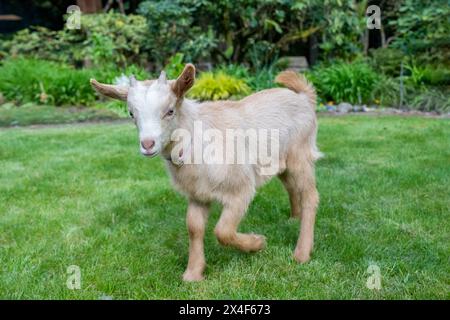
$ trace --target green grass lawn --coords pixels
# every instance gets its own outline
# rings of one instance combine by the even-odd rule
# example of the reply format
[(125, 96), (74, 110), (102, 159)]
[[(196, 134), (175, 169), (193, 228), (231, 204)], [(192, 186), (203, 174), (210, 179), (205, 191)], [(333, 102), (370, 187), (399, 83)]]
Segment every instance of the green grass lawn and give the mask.
[(94, 121), (116, 120), (120, 118), (116, 113), (104, 108), (70, 107), (60, 107), (37, 105), (31, 104), (18, 107), (11, 104), (6, 104), (1, 106), (0, 107), (0, 127), (21, 126), (25, 126), (39, 124), (55, 124), (81, 122)]
[[(268, 237), (268, 247), (260, 253), (246, 254), (219, 245), (211, 232), (220, 212), (219, 205), (214, 206), (208, 226), (205, 248), (207, 261), (206, 280), (200, 283), (183, 283), (181, 277), (187, 262), (188, 238), (185, 225), (186, 200), (172, 189), (161, 159), (147, 159), (139, 155), (135, 128), (130, 124), (104, 124), (33, 129), (0, 129), (0, 298), (17, 298), (98, 299), (104, 295), (119, 299), (179, 298), (284, 299), (387, 299), (450, 298), (450, 202), (449, 189), (450, 167), (450, 124), (448, 119), (380, 116), (320, 117), (319, 147), (327, 156), (317, 163), (317, 179), (321, 200), (316, 227), (316, 245), (312, 260), (306, 265), (295, 264), (292, 256), (299, 230), (298, 222), (289, 218), (289, 205), (286, 193), (277, 179), (260, 189), (240, 229), (263, 234)], [(81, 290), (70, 290), (66, 287), (67, 269), (71, 265), (80, 266), (82, 278)], [(368, 266), (376, 264), (381, 271), (381, 291), (367, 289)]]

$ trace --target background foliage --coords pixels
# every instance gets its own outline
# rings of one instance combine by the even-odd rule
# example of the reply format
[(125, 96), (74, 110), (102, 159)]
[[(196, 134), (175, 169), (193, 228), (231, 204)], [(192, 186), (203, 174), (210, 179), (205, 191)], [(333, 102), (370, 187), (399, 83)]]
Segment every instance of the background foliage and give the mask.
[(322, 67), (316, 68), (314, 72), (310, 75), (310, 78), (315, 85), (319, 95), (328, 101), (330, 100), (337, 101), (344, 101), (356, 104), (369, 103), (373, 86), (378, 81), (378, 77), (374, 70), (367, 64), (362, 62), (356, 62), (351, 64), (343, 62), (338, 62), (326, 67)]
[[(446, 1), (394, 0), (371, 1), (333, 0), (145, 0), (140, 2), (136, 14), (125, 15), (117, 13), (82, 15), (81, 30), (52, 30), (38, 26), (22, 30), (0, 41), (0, 78), (3, 82), (0, 86), (2, 96), (17, 103), (28, 102), (51, 103), (58, 105), (91, 105), (96, 99), (85, 82), (91, 75), (109, 82), (122, 74), (136, 73), (139, 79), (153, 77), (163, 68), (171, 79), (177, 77), (186, 62), (194, 62), (201, 69), (209, 72), (199, 76), (200, 82), (190, 95), (199, 99), (214, 99), (237, 98), (249, 93), (274, 86), (273, 79), (287, 65), (281, 57), (289, 55), (306, 55), (312, 67), (308, 75), (318, 90), (320, 101), (324, 104), (346, 102), (447, 112), (450, 81), (449, 36), (448, 32), (450, 12)], [(366, 7), (374, 3), (382, 8), (382, 29), (369, 31), (366, 26)], [(30, 74), (29, 80), (21, 81), (14, 77), (19, 74)], [(123, 109), (123, 104), (107, 103), (107, 107)]]
[(223, 100), (231, 98), (239, 98), (249, 94), (251, 91), (250, 89), (244, 80), (236, 78), (221, 71), (216, 73), (206, 72), (202, 73), (192, 89), (190, 91), (189, 96), (198, 100)]
[(146, 78), (146, 72), (136, 66), (132, 66), (123, 69), (111, 68), (87, 69), (77, 69), (69, 65), (57, 62), (41, 60), (37, 60), (32, 58), (5, 59), (0, 67), (0, 91), (7, 100), (13, 101), (18, 104), (30, 102), (41, 104), (50, 104), (58, 106), (65, 105), (92, 105), (98, 97), (90, 86), (90, 79), (95, 78), (103, 82), (111, 83), (117, 77), (123, 73), (127, 75), (135, 74), (138, 78), (142, 79)]
[(68, 63), (75, 66), (112, 64), (123, 66), (134, 63), (144, 64), (147, 59), (147, 55), (142, 49), (142, 44), (145, 40), (147, 23), (143, 17), (136, 15), (125, 15), (110, 12), (106, 14), (82, 15), (81, 29), (70, 30), (66, 28), (58, 31), (53, 31), (43, 27), (35, 27), (17, 32), (11, 40), (3, 44), (3, 55), (14, 56), (22, 55), (42, 59)]
[(399, 9), (399, 14), (398, 19), (391, 20), (389, 24), (394, 27), (395, 31), (393, 38), (393, 46), (402, 49), (407, 53), (417, 55), (422, 61), (431, 62), (446, 62), (447, 66), (450, 62), (450, 35), (448, 31), (450, 24), (450, 7), (448, 1), (444, 0), (403, 0)]
[(259, 67), (269, 63), (283, 51), (288, 51), (290, 45), (306, 40), (312, 35), (322, 39), (320, 46), (325, 56), (335, 56), (338, 51), (340, 55), (347, 56), (356, 54), (363, 47), (359, 40), (365, 22), (364, 15), (364, 4), (357, 4), (351, 0), (328, 0), (324, 1), (312, 0), (301, 1), (291, 0), (219, 0), (215, 1), (197, 0), (173, 0), (167, 1), (159, 0), (157, 1), (143, 1), (138, 12), (147, 18), (150, 30), (147, 42), (153, 58), (160, 63), (178, 51), (186, 52), (189, 60), (210, 59), (218, 62), (239, 63), (246, 62)]

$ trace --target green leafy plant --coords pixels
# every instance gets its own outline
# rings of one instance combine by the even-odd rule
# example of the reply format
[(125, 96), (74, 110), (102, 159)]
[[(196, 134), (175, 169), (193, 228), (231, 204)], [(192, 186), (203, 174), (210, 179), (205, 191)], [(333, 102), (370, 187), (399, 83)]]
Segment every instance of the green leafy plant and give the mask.
[(249, 77), (248, 82), (249, 86), (255, 91), (259, 91), (265, 89), (271, 88), (275, 86), (274, 81), (275, 78), (278, 72), (278, 70), (272, 65), (267, 67), (263, 68), (255, 73), (253, 76)]
[(400, 103), (400, 87), (399, 80), (394, 79), (387, 76), (383, 75), (379, 77), (379, 78), (374, 85), (371, 94), (371, 101), (378, 105), (388, 107), (398, 107)]
[(164, 66), (168, 58), (178, 52), (183, 52), (190, 61), (209, 59), (221, 63), (239, 63), (246, 62), (259, 69), (273, 62), (281, 53), (289, 50), (291, 45), (295, 45), (312, 37), (322, 40), (318, 45), (326, 57), (337, 55), (352, 56), (362, 52), (363, 44), (361, 39), (365, 29), (365, 0), (361, 3), (350, 0), (310, 0), (306, 1), (290, 0), (254, 0), (250, 1), (220, 0), (147, 0), (140, 3), (139, 12), (148, 20), (149, 32), (146, 42), (153, 61)]
[(66, 105), (84, 105), (89, 104), (96, 99), (89, 84), (91, 73), (85, 70), (76, 70), (69, 66), (54, 62), (20, 58), (5, 60), (0, 68), (0, 90), (5, 96), (7, 100), (13, 100), (19, 103), (32, 102), (43, 104)]
[(413, 62), (413, 63), (406, 65), (405, 68), (409, 73), (409, 76), (406, 77), (407, 82), (411, 83), (412, 85), (419, 86), (427, 85), (436, 86), (444, 86), (450, 84), (450, 69), (447, 69), (446, 66), (442, 65), (435, 66), (431, 65), (423, 65)]
[(143, 64), (146, 58), (146, 55), (143, 47), (147, 34), (147, 22), (144, 17), (137, 15), (126, 15), (111, 12), (106, 14), (82, 15), (81, 30), (63, 30), (63, 35), (69, 38), (77, 36), (83, 56), (94, 56), (94, 64), (100, 65), (106, 63), (114, 63), (122, 66), (126, 66), (130, 64)]
[(430, 65), (426, 65), (425, 67), (424, 65), (424, 76), (423, 74), (424, 82), (426, 83), (433, 86), (446, 86), (450, 85), (450, 69), (447, 67), (443, 65), (438, 65), (434, 66)]
[(401, 70), (401, 65), (402, 61), (406, 62), (407, 58), (403, 52), (399, 49), (393, 48), (379, 48), (370, 50), (370, 59), (368, 59), (369, 64), (376, 70), (379, 70), (386, 75), (396, 77), (400, 76)]
[(249, 68), (243, 65), (239, 64), (221, 64), (214, 69), (219, 72), (219, 71), (234, 77), (245, 80), (246, 81), (251, 78)]
[(265, 89), (275, 87), (274, 80), (278, 72), (284, 69), (282, 64), (273, 63), (254, 72), (251, 72), (249, 68), (245, 66), (238, 64), (228, 64), (219, 66), (217, 70), (225, 73), (231, 76), (244, 80), (248, 85), (252, 91), (259, 91)]
[(138, 67), (132, 66), (124, 69), (113, 66), (107, 66), (97, 69), (77, 69), (66, 64), (56, 62), (34, 59), (18, 58), (3, 60), (0, 69), (0, 91), (8, 101), (14, 101), (20, 104), (28, 102), (32, 102), (40, 104), (50, 104), (58, 106), (63, 105), (91, 105), (97, 100), (97, 96), (91, 87), (89, 82), (90, 78), (96, 78), (100, 81), (110, 83), (117, 77), (123, 73), (127, 75), (135, 74), (138, 78), (143, 79), (147, 77), (144, 71)]
[(81, 29), (52, 31), (43, 27), (37, 27), (23, 30), (16, 33), (13, 38), (2, 44), (3, 50), (13, 56), (22, 56), (68, 63), (75, 66), (86, 64), (101, 65), (113, 63), (120, 66), (125, 66), (131, 64), (143, 64), (147, 57), (143, 50), (143, 46), (147, 29), (147, 22), (142, 16), (134, 15), (124, 15), (117, 13), (108, 13), (106, 14), (98, 14), (82, 15)]
[(223, 72), (231, 76), (244, 80), (245, 82), (250, 88), (254, 92), (270, 88), (276, 87), (274, 80), (277, 74), (281, 71), (286, 69), (285, 65), (279, 62), (275, 62), (257, 70), (253, 71), (248, 67), (240, 64), (228, 64), (219, 66), (216, 70)]
[(248, 94), (252, 91), (250, 89), (244, 80), (233, 77), (222, 72), (213, 73), (211, 72), (203, 72), (193, 87), (189, 92), (189, 97), (200, 100), (220, 100), (232, 98), (239, 98)]
[(417, 65), (413, 63), (405, 66), (405, 70), (409, 71), (409, 76), (406, 77), (406, 81), (411, 84), (415, 86), (420, 86), (425, 84), (424, 80), (425, 78), (425, 74), (424, 69)]
[(185, 65), (183, 61), (184, 61), (184, 55), (181, 53), (177, 53), (171, 57), (168, 62), (164, 68), (165, 71), (169, 79), (174, 79), (178, 77), (181, 73), (182, 72)]
[(102, 67), (87, 69), (91, 70), (91, 74), (93, 74), (97, 80), (107, 83), (114, 83), (117, 79), (119, 77), (123, 75), (128, 76), (134, 75), (138, 80), (145, 80), (149, 78), (149, 75), (147, 71), (141, 67), (137, 65), (130, 65), (126, 67), (122, 68), (118, 67), (113, 64), (109, 64)]
[(416, 91), (409, 94), (408, 101), (408, 105), (410, 108), (422, 111), (435, 111), (443, 113), (450, 111), (450, 92), (446, 91), (446, 92), (430, 88), (424, 88), (418, 92)]
[(448, 32), (448, 18), (450, 15), (450, 7), (446, 1), (424, 0), (403, 0), (400, 5), (398, 18), (389, 20), (389, 25), (395, 28), (395, 32), (392, 43), (393, 46), (401, 49), (409, 54), (421, 57), (422, 62), (432, 63), (437, 61), (448, 64), (450, 57), (448, 46), (450, 40)]
[(322, 40), (319, 46), (327, 57), (354, 58), (363, 52), (363, 46), (364, 32), (366, 29), (366, 22), (365, 11), (367, 7), (367, 1), (338, 0), (334, 1), (312, 2), (316, 4), (315, 8), (316, 12), (310, 13), (320, 27)]
[(319, 95), (328, 101), (343, 102), (347, 102), (355, 104), (360, 103), (366, 103), (370, 102), (373, 86), (378, 81), (378, 76), (374, 70), (366, 63), (361, 61), (357, 61), (350, 63), (340, 61), (328, 66), (323, 65), (316, 68), (307, 76), (313, 83), (318, 91)]
[(201, 25), (194, 23), (195, 18), (200, 19), (208, 20), (212, 18), (204, 15), (200, 17), (198, 14), (200, 8), (210, 7), (214, 4), (201, 1), (176, 0), (170, 1), (157, 0), (155, 1), (145, 1), (141, 3), (138, 12), (147, 19), (148, 25), (148, 31), (144, 42), (147, 49), (150, 52), (152, 60), (159, 66), (164, 66), (170, 57), (174, 56), (178, 52), (184, 52), (187, 58), (192, 61), (203, 58), (208, 58), (211, 52), (216, 46), (216, 37), (212, 29), (204, 24)]
[(20, 55), (30, 57), (40, 58), (48, 60), (61, 61), (68, 59), (59, 37), (58, 32), (42, 27), (35, 27), (17, 31), (11, 39), (3, 41), (2, 45), (5, 56), (9, 55), (14, 57)]

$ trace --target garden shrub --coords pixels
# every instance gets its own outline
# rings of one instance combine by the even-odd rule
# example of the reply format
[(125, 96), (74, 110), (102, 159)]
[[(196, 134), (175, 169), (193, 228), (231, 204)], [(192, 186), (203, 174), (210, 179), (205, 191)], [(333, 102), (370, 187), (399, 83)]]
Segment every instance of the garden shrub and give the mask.
[(280, 70), (276, 69), (273, 65), (271, 65), (257, 71), (254, 75), (248, 78), (248, 82), (247, 82), (252, 89), (252, 90), (257, 91), (275, 87), (274, 79)]
[(15, 33), (12, 39), (3, 42), (3, 49), (5, 53), (5, 57), (9, 55), (13, 57), (21, 56), (46, 60), (59, 61), (73, 61), (72, 55), (79, 50), (74, 49), (70, 54), (63, 41), (60, 40), (57, 31), (53, 31), (43, 27), (37, 27), (29, 27), (31, 28), (21, 30)]
[[(148, 31), (145, 40), (145, 45), (150, 53), (152, 60), (160, 66), (164, 66), (170, 58), (178, 52), (185, 52), (188, 60), (192, 61), (203, 58), (207, 58), (212, 49), (216, 47), (216, 41), (213, 33), (203, 26), (195, 25), (193, 22), (196, 16), (196, 12), (200, 7), (204, 7), (200, 1), (176, 0), (171, 1), (157, 0), (155, 1), (145, 1), (140, 4), (139, 11), (148, 21)], [(203, 17), (199, 19), (205, 19), (208, 17)]]
[(373, 89), (371, 93), (371, 101), (378, 105), (389, 107), (398, 107), (400, 103), (400, 87), (399, 80), (383, 75), (381, 75), (374, 85)]
[(428, 65), (422, 65), (414, 62), (405, 66), (409, 75), (406, 76), (406, 80), (413, 85), (418, 86), (428, 85), (435, 86), (444, 86), (450, 84), (450, 70), (443, 65), (438, 66)]
[(92, 105), (97, 97), (89, 82), (90, 78), (97, 78), (99, 81), (111, 83), (115, 77), (120, 76), (122, 72), (128, 75), (132, 73), (137, 75), (141, 79), (146, 78), (145, 71), (135, 66), (131, 66), (123, 70), (114, 66), (100, 68), (98, 69), (76, 69), (69, 65), (57, 62), (23, 58), (3, 60), (0, 69), (0, 91), (8, 101), (14, 101), (17, 103), (22, 103), (31, 102), (39, 104), (62, 105)]
[(224, 64), (219, 66), (216, 70), (224, 73), (233, 77), (244, 80), (247, 85), (249, 86), (252, 91), (259, 91), (265, 89), (274, 87), (274, 80), (277, 74), (280, 70), (275, 63), (258, 70), (251, 72), (249, 68), (245, 66), (238, 64)]
[(176, 53), (175, 55), (170, 58), (164, 69), (169, 79), (175, 79), (180, 75), (183, 70), (185, 66), (184, 59), (184, 55), (181, 53)]
[(239, 64), (221, 64), (216, 67), (215, 70), (219, 72), (219, 71), (236, 78), (242, 79), (246, 81), (247, 82), (251, 77), (249, 68), (243, 65)]
[(407, 64), (405, 67), (406, 71), (405, 82), (411, 85), (418, 87), (424, 85), (425, 85), (425, 74), (424, 69), (420, 66), (414, 63), (410, 63), (412, 64)]
[(146, 37), (147, 25), (145, 18), (137, 15), (125, 15), (117, 13), (108, 13), (106, 14), (96, 14), (82, 15), (81, 29), (53, 31), (40, 27), (22, 30), (16, 33), (12, 39), (7, 41), (2, 45), (3, 50), (14, 56), (22, 56), (67, 63), (77, 66), (82, 65), (87, 57), (93, 60), (89, 61), (95, 65), (100, 65), (112, 63), (121, 66), (125, 66), (129, 64), (142, 64), (147, 59), (142, 47)]
[(439, 90), (432, 88), (423, 87), (420, 91), (411, 92), (408, 96), (408, 107), (412, 109), (423, 111), (434, 111), (442, 113), (450, 112), (450, 93), (448, 90), (446, 91)]
[(450, 12), (450, 7), (447, 1), (425, 0), (404, 0), (399, 3), (399, 13), (398, 17), (389, 21), (389, 26), (394, 28), (395, 32), (391, 46), (399, 48), (411, 55), (420, 58), (420, 63), (444, 63), (448, 64), (450, 60), (450, 53), (448, 49), (450, 39), (449, 37), (448, 28)]
[(423, 74), (423, 79), (425, 83), (433, 86), (446, 86), (450, 85), (450, 69), (445, 66), (441, 65), (435, 65), (437, 66), (430, 65), (426, 65), (423, 67), (424, 71), (423, 69), (424, 76)]
[[(85, 56), (93, 56), (95, 64), (114, 63), (123, 66), (131, 64), (143, 64), (146, 59), (145, 53), (143, 49), (143, 45), (147, 36), (147, 23), (144, 17), (137, 15), (126, 15), (111, 12), (106, 14), (86, 15), (82, 15), (81, 28), (82, 51)], [(66, 30), (65, 32), (70, 34), (77, 30)]]
[(378, 79), (377, 73), (366, 63), (361, 61), (357, 61), (350, 63), (339, 61), (329, 66), (322, 65), (315, 68), (312, 72), (308, 74), (308, 78), (313, 82), (320, 96), (328, 101), (343, 102), (348, 102), (353, 104), (364, 103), (369, 103), (371, 98), (373, 88)]
[(326, 57), (337, 55), (348, 57), (362, 52), (363, 46), (360, 38), (366, 28), (365, 5), (349, 0), (331, 0), (327, 1), (317, 0), (306, 1), (288, 0), (254, 0), (250, 1), (236, 0), (147, 0), (140, 3), (138, 12), (147, 18), (149, 31), (146, 41), (153, 61), (165, 66), (168, 58), (178, 52), (183, 52), (188, 60), (195, 61), (208, 59), (220, 63), (249, 63), (252, 67), (261, 68), (273, 62), (281, 52), (286, 52), (291, 44), (297, 44), (313, 35), (322, 41), (319, 45), (322, 54)]
[(95, 95), (90, 87), (89, 80), (91, 76), (90, 72), (83, 70), (76, 70), (69, 66), (60, 63), (40, 60), (18, 58), (20, 59), (9, 59), (3, 62), (0, 68), (0, 90), (8, 100), (13, 100), (19, 103), (32, 102), (43, 104), (63, 105), (67, 104), (72, 105), (80, 105), (88, 104), (95, 100)]
[(144, 80), (149, 79), (149, 73), (143, 68), (137, 65), (131, 65), (122, 68), (118, 67), (113, 64), (109, 64), (102, 67), (95, 68), (89, 69), (98, 81), (106, 83), (114, 83), (117, 79), (119, 77), (123, 75), (128, 76), (134, 75), (138, 80)]
[(192, 88), (189, 92), (188, 96), (194, 99), (203, 100), (220, 100), (232, 98), (240, 98), (251, 93), (250, 89), (244, 80), (233, 77), (222, 72), (213, 73), (211, 72), (205, 72), (200, 74), (200, 76)]
[(392, 48), (379, 48), (370, 50), (370, 59), (367, 60), (375, 70), (379, 70), (383, 73), (389, 76), (396, 77), (400, 76), (401, 70), (401, 63), (407, 60), (404, 53), (400, 49)]

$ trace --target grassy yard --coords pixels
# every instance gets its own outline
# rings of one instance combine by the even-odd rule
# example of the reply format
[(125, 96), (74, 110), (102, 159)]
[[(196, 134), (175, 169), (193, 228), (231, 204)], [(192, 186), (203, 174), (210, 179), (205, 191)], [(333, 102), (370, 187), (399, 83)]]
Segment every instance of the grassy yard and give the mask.
[(0, 106), (0, 127), (19, 126), (25, 126), (39, 124), (55, 124), (81, 122), (95, 121), (116, 120), (120, 118), (117, 114), (107, 109), (79, 107), (62, 107), (46, 106), (30, 104), (31, 105), (17, 107), (10, 104)]
[[(277, 179), (260, 189), (241, 227), (242, 232), (251, 231), (268, 236), (268, 246), (262, 253), (246, 254), (219, 245), (211, 232), (220, 212), (219, 206), (214, 207), (208, 226), (205, 249), (208, 265), (205, 282), (183, 284), (181, 277), (187, 262), (188, 238), (185, 225), (186, 200), (172, 190), (161, 159), (147, 159), (139, 155), (135, 128), (130, 124), (109, 124), (32, 129), (1, 129), (0, 137), (0, 298), (17, 298), (98, 299), (104, 295), (119, 299), (180, 298), (283, 299), (387, 299), (450, 298), (450, 199), (449, 190), (450, 168), (450, 123), (448, 119), (428, 119), (422, 118), (346, 116), (320, 118), (319, 146), (327, 156), (317, 163), (317, 179), (321, 200), (316, 229), (316, 246), (312, 261), (305, 265), (297, 265), (292, 258), (299, 227), (297, 221), (290, 219), (287, 195)], [(81, 290), (70, 290), (66, 288), (67, 268), (70, 264), (80, 266), (82, 278)], [(382, 278), (381, 291), (367, 289), (368, 267), (372, 264), (379, 266)]]

